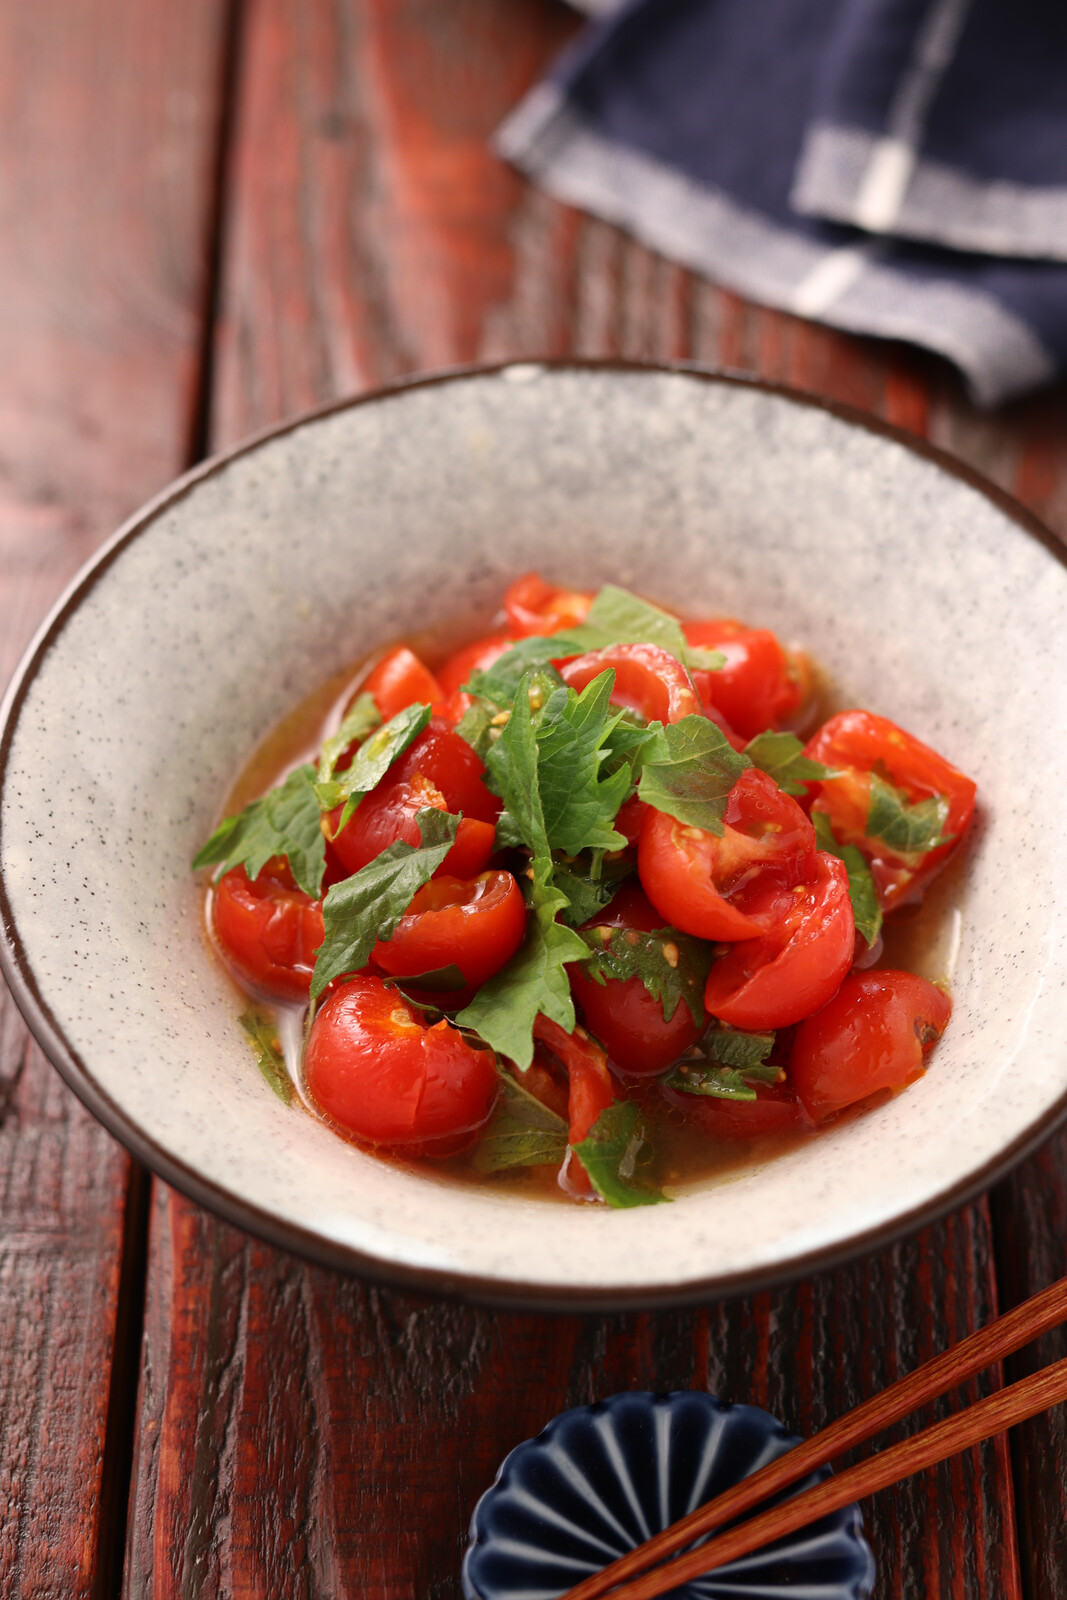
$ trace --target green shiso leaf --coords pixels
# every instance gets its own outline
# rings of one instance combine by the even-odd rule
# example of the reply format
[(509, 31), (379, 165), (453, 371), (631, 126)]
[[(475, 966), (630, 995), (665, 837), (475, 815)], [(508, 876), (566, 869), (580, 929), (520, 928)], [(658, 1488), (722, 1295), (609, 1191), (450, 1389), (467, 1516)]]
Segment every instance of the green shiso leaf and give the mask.
[(821, 763), (804, 756), (804, 746), (801, 740), (792, 733), (767, 730), (754, 738), (746, 745), (744, 753), (754, 765), (770, 775), (782, 790), (791, 795), (802, 796), (806, 793), (805, 782), (833, 778), (836, 772)]
[(567, 1123), (526, 1090), (510, 1073), (500, 1069), (502, 1092), (489, 1124), (474, 1153), (473, 1164), (479, 1172), (492, 1172), (519, 1166), (561, 1165), (567, 1153)]
[(702, 1026), (705, 1019), (703, 995), (712, 957), (709, 943), (667, 927), (651, 932), (608, 927), (604, 925), (583, 930), (582, 935), (592, 955), (582, 966), (591, 978), (602, 983), (609, 978), (622, 981), (638, 976), (661, 1005), (665, 1021), (670, 1021), (680, 1001), (684, 1001), (696, 1025)]
[(700, 828), (721, 836), (727, 799), (734, 784), (750, 763), (747, 757), (735, 751), (716, 724), (702, 715), (694, 714), (655, 730), (655, 737), (644, 751), (638, 794), (642, 800), (686, 825)]
[(345, 826), (364, 796), (373, 790), (395, 761), (427, 726), (433, 714), (430, 705), (415, 703), (400, 712), (367, 737), (357, 751), (348, 769), (339, 777), (315, 784), (315, 790), (321, 810), (331, 810), (344, 802), (344, 809), (338, 824), (338, 831)]
[(397, 840), (358, 872), (331, 887), (323, 903), (325, 935), (317, 954), (311, 987), (311, 999), (316, 999), (333, 979), (364, 968), (377, 941), (390, 938), (414, 896), (442, 864), (456, 836), (460, 818), (428, 806), (416, 814), (421, 839), (418, 847)]
[(588, 1175), (593, 1188), (613, 1208), (628, 1208), (664, 1202), (669, 1197), (642, 1181), (640, 1171), (647, 1145), (647, 1132), (638, 1107), (631, 1102), (616, 1102), (601, 1112), (586, 1138), (572, 1148)]
[(194, 858), (193, 869), (217, 865), (217, 876), (243, 865), (249, 878), (254, 880), (270, 858), (284, 855), (299, 889), (318, 898), (325, 869), (325, 847), (321, 829), (320, 810), (314, 787), (315, 768), (309, 764), (296, 768), (283, 782), (245, 808), (240, 814), (225, 818)]
[(250, 1009), (240, 1016), (239, 1021), (247, 1036), (253, 1050), (260, 1072), (271, 1089), (287, 1106), (291, 1103), (293, 1086), (286, 1067), (273, 1021), (259, 1012)]

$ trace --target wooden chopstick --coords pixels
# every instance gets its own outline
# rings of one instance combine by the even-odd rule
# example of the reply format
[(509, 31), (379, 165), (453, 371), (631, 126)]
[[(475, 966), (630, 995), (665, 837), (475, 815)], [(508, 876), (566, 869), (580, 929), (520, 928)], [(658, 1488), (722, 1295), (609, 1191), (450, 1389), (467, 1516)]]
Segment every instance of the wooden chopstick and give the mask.
[[(921, 1405), (943, 1394), (1067, 1319), (1067, 1278), (1063, 1278), (972, 1334), (739, 1483), (568, 1591), (563, 1600), (597, 1600), (620, 1584), (749, 1511), (769, 1497), (794, 1484), (837, 1455), (867, 1440), (905, 1417)], [(613, 1593), (612, 1600), (634, 1600), (663, 1591), (630, 1585)], [(884, 1464), (898, 1446), (860, 1465)], [(709, 1570), (710, 1549), (698, 1552), (706, 1565), (693, 1567), (692, 1572)], [(977, 1406), (947, 1420), (952, 1423), (974, 1416)], [(859, 1494), (873, 1492), (873, 1486), (862, 1490), (854, 1487), (840, 1505)], [(670, 1585), (680, 1582), (678, 1563), (672, 1561)], [(996, 1400), (1020, 1390), (1019, 1384), (990, 1398)], [(814, 1489), (790, 1502), (791, 1507), (807, 1501)], [(857, 1468), (828, 1481), (840, 1485)], [(730, 1558), (718, 1556), (722, 1538), (714, 1546), (716, 1564)], [(1022, 1416), (990, 1428), (989, 1433), (1011, 1425)], [(911, 1445), (935, 1431), (930, 1430), (904, 1443)], [(1030, 1415), (1053, 1401), (1044, 1401), (1025, 1414)], [(916, 1466), (900, 1470), (898, 1477), (920, 1469)], [(962, 1443), (946, 1451), (946, 1455), (967, 1447)], [(758, 1517), (744, 1528), (755, 1528), (762, 1519)]]
[(1067, 1357), (828, 1479), (801, 1494), (720, 1535), (713, 1543), (681, 1556), (611, 1591), (611, 1600), (653, 1600), (687, 1581), (738, 1559), (846, 1505), (955, 1454), (1034, 1415), (1067, 1398), (1067, 1362)]

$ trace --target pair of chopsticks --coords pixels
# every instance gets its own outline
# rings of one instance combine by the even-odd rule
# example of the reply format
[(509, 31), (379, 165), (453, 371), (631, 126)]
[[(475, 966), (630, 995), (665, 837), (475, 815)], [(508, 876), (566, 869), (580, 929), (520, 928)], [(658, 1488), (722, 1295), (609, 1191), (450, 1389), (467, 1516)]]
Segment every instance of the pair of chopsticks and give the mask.
[(1067, 1358), (989, 1396), (718, 1536), (712, 1543), (678, 1556), (686, 1546), (750, 1511), (773, 1494), (788, 1488), (850, 1447), (866, 1442), (928, 1401), (943, 1394), (1067, 1319), (1067, 1281), (1066, 1277), (932, 1359), (796, 1447), (568, 1591), (562, 1600), (652, 1600), (687, 1581), (742, 1557), (846, 1505), (958, 1453), (1067, 1398)]

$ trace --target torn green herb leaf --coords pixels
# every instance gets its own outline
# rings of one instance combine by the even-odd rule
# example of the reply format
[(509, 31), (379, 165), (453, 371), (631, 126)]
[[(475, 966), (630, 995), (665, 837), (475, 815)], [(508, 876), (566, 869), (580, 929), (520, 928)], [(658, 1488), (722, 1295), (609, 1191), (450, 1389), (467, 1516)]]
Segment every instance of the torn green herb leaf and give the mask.
[(357, 751), (348, 769), (337, 778), (315, 784), (315, 790), (321, 809), (328, 812), (344, 802), (344, 807), (337, 831), (344, 827), (364, 796), (372, 790), (385, 775), (389, 768), (429, 724), (432, 714), (431, 705), (415, 703), (400, 712), (367, 737)]
[(567, 1123), (524, 1088), (512, 1075), (500, 1069), (501, 1094), (491, 1119), (475, 1150), (472, 1163), (479, 1172), (493, 1172), (519, 1166), (560, 1165), (567, 1154)]
[(872, 772), (870, 779), (870, 799), (865, 835), (879, 839), (894, 852), (901, 855), (921, 854), (950, 842), (954, 836), (944, 834), (943, 830), (948, 817), (949, 797), (940, 794), (910, 805), (904, 792)]
[(839, 845), (829, 818), (825, 812), (816, 808), (811, 811), (818, 848), (837, 857), (845, 865), (848, 876), (850, 897), (856, 930), (870, 947), (876, 942), (882, 927), (882, 911), (873, 877), (867, 860), (855, 844)]
[(286, 1067), (275, 1025), (271, 1019), (253, 1010), (248, 1010), (240, 1016), (239, 1021), (252, 1047), (260, 1072), (270, 1088), (287, 1106), (291, 1103), (293, 1086)]
[(337, 761), (354, 742), (362, 742), (371, 731), (380, 725), (382, 718), (372, 694), (364, 692), (359, 695), (346, 715), (338, 731), (324, 742), (319, 760), (317, 778), (320, 784), (328, 783), (333, 777)]
[(310, 763), (294, 770), (282, 783), (245, 808), (240, 814), (225, 818), (193, 860), (193, 870), (208, 866), (218, 866), (216, 877), (241, 865), (253, 881), (271, 858), (285, 856), (298, 887), (313, 897), (319, 897), (325, 866), (325, 847), (321, 829), (320, 810), (314, 787), (315, 768)]
[(589, 948), (590, 958), (582, 965), (590, 977), (602, 984), (608, 978), (624, 982), (638, 976), (662, 1007), (664, 1020), (670, 1021), (680, 1001), (684, 1001), (696, 1025), (701, 1027), (705, 1019), (703, 996), (711, 960), (711, 950), (708, 943), (668, 927), (651, 932), (595, 925), (583, 931), (582, 936)]
[(586, 1139), (571, 1147), (585, 1170), (595, 1191), (613, 1208), (628, 1208), (664, 1202), (668, 1197), (641, 1179), (641, 1168), (647, 1164), (648, 1144), (644, 1121), (637, 1106), (632, 1102), (616, 1102), (600, 1113)]
[(728, 795), (743, 771), (751, 764), (747, 757), (735, 751), (717, 725), (705, 716), (696, 714), (683, 717), (679, 722), (656, 728), (654, 739), (644, 751), (638, 794), (643, 801), (687, 825), (702, 828), (721, 837)]
[(310, 995), (315, 1000), (333, 979), (364, 968), (377, 941), (390, 938), (415, 894), (442, 864), (456, 836), (460, 818), (428, 806), (415, 815), (420, 832), (420, 843), (417, 847), (399, 839), (353, 875), (332, 886), (323, 903), (325, 935), (317, 954)]
[(771, 776), (780, 788), (789, 795), (802, 796), (806, 794), (806, 781), (829, 779), (835, 776), (834, 771), (823, 764), (804, 756), (804, 746), (801, 740), (792, 733), (767, 730), (754, 738), (746, 745), (744, 753), (754, 765)]

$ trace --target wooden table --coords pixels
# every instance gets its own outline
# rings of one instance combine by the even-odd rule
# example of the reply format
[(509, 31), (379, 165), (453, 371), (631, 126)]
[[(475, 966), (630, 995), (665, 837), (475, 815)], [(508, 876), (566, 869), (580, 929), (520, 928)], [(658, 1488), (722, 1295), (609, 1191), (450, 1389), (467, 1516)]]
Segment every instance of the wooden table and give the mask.
[[(1061, 388), (991, 417), (973, 411), (947, 367), (903, 348), (845, 337), (748, 304), (689, 276), (607, 226), (544, 198), (489, 154), (487, 135), (576, 27), (572, 14), (548, 0), (1, 0), (0, 42), (0, 661), (6, 678), (50, 600), (118, 520), (184, 466), (279, 417), (420, 368), (530, 354), (693, 358), (765, 375), (860, 406), (933, 439), (993, 475), (1061, 532), (1067, 531), (1067, 390)], [(1060, 1136), (991, 1194), (884, 1254), (780, 1292), (684, 1312), (587, 1318), (508, 1314), (413, 1299), (311, 1268), (223, 1225), (141, 1171), (81, 1108), (40, 1055), (5, 993), (0, 1021), (0, 1586), (3, 1597), (281, 1597), (453, 1600), (468, 1515), (503, 1454), (561, 1408), (627, 1387), (698, 1386), (766, 1406), (804, 1433), (1066, 1269), (1067, 1141)], [(1051, 1600), (1067, 1595), (1067, 1435), (1062, 1411), (871, 1500), (866, 1517), (880, 1567), (878, 1596)]]

